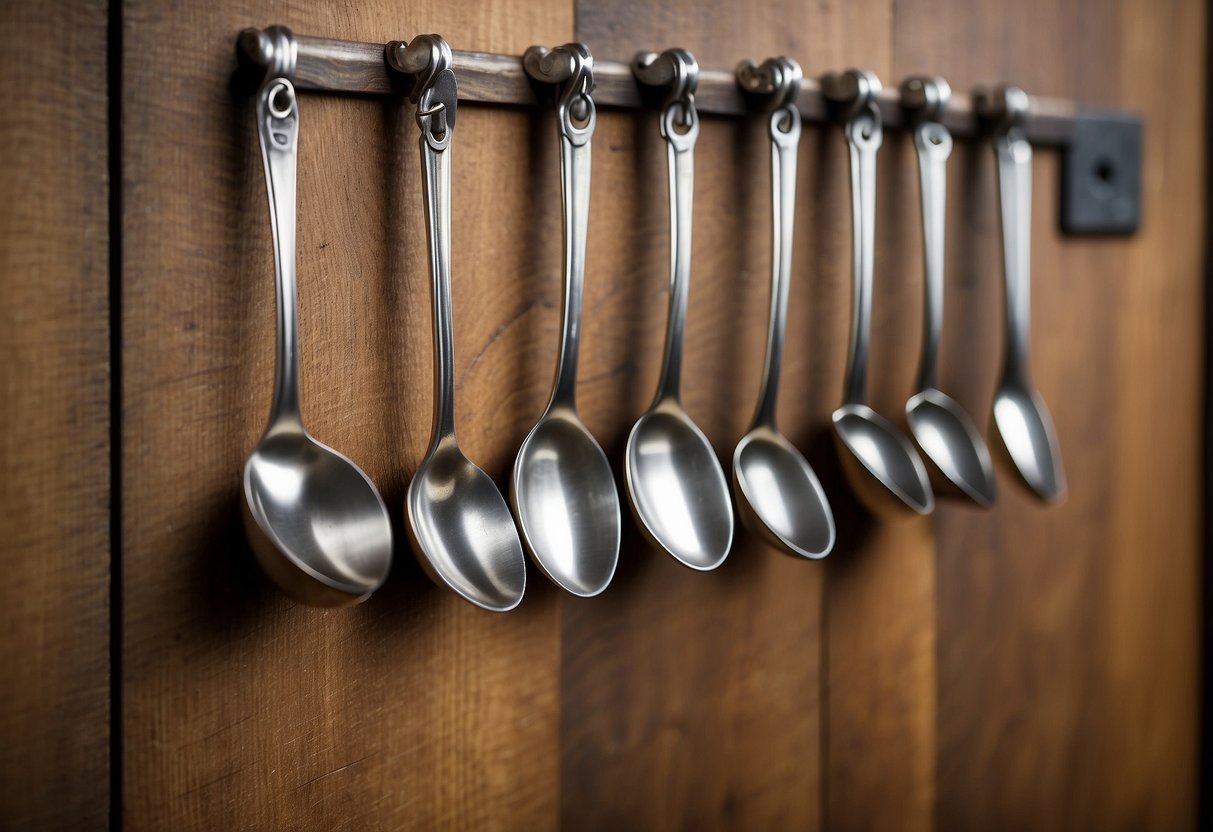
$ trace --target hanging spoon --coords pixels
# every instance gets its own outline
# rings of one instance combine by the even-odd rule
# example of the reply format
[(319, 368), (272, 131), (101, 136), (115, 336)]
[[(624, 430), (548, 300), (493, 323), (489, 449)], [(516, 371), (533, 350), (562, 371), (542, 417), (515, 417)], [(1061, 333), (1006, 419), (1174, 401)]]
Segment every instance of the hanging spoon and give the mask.
[(793, 60), (783, 57), (766, 60), (761, 66), (746, 60), (737, 69), (738, 82), (746, 92), (767, 97), (768, 130), (771, 141), (771, 164), (773, 231), (770, 322), (762, 387), (751, 428), (736, 447), (733, 457), (733, 486), (739, 510), (747, 526), (786, 554), (815, 559), (825, 557), (833, 549), (836, 533), (832, 512), (816, 474), (803, 456), (776, 428), (776, 404), (786, 322), (788, 290), (790, 281), (798, 148), (801, 131), (801, 118), (796, 102), (802, 79), (801, 67)]
[(625, 481), (630, 502), (639, 525), (651, 541), (688, 567), (705, 572), (724, 562), (731, 546), (734, 524), (728, 484), (711, 444), (683, 409), (680, 400), (680, 376), (690, 268), (693, 185), (693, 150), (699, 131), (699, 118), (693, 102), (698, 79), (698, 66), (690, 52), (677, 49), (660, 53), (640, 53), (633, 62), (633, 72), (641, 86), (666, 88), (667, 94), (661, 117), (661, 134), (667, 143), (671, 208), (671, 284), (664, 360), (661, 379), (652, 407), (634, 424), (628, 439), (625, 460)]
[(1031, 379), (1029, 364), (1030, 319), (1030, 248), (1032, 149), (1023, 130), (1031, 107), (1026, 93), (1013, 86), (979, 93), (974, 98), (979, 112), (991, 127), (997, 163), (1002, 227), (1002, 242), (1007, 321), (1005, 357), (1001, 383), (994, 399), (993, 418), (1003, 451), (1024, 484), (1043, 501), (1054, 504), (1063, 500), (1067, 486), (1052, 418)]
[(524, 67), (531, 78), (549, 84), (563, 84), (556, 106), (561, 148), (561, 174), (564, 221), (564, 281), (561, 346), (552, 394), (543, 416), (524, 441), (516, 460), (511, 485), (511, 500), (522, 537), (535, 563), (550, 579), (574, 595), (589, 597), (601, 593), (611, 581), (618, 562), (621, 532), (620, 507), (612, 470), (603, 451), (578, 416), (575, 394), (585, 263), (591, 168), (591, 139), (595, 124), (595, 109), (590, 94), (593, 84), (591, 52), (583, 44), (576, 43), (550, 50), (532, 46), (524, 56)]
[(277, 294), (277, 357), (275, 391), (268, 428), (243, 468), (244, 524), (254, 555), (264, 570), (281, 588), (301, 602), (319, 606), (340, 606), (363, 601), (386, 580), (392, 560), (392, 535), (389, 514), (374, 484), (351, 460), (312, 438), (303, 426), (299, 383), (296, 264), (296, 194), (298, 107), (292, 80), (295, 61), (295, 42), (288, 29), (274, 26), (258, 34), (262, 40), (253, 46), (269, 70), (257, 94), (256, 115), (266, 180), (274, 248)]
[(435, 374), (435, 410), (430, 448), (409, 486), (405, 513), (420, 564), (437, 584), (446, 586), (468, 601), (489, 611), (508, 611), (520, 604), (525, 588), (525, 559), (509, 508), (492, 479), (463, 455), (456, 441), (454, 425), (454, 375), (450, 260), (451, 144), (456, 116), (457, 90), (449, 45), (438, 35), (420, 35), (407, 44), (398, 41), (387, 44), (388, 65), (413, 83), (410, 99), (417, 105), (416, 119), (419, 126), (432, 280)]
[(911, 78), (902, 85), (901, 100), (914, 125), (914, 137), (919, 163), (924, 252), (924, 332), (918, 391), (906, 404), (907, 421), (915, 441), (931, 468), (932, 481), (946, 492), (958, 493), (986, 509), (994, 503), (996, 490), (992, 462), (984, 440), (961, 405), (937, 388), (937, 358), (943, 318), (946, 163), (952, 149), (952, 136), (940, 121), (950, 99), (950, 88), (942, 78)]
[(822, 89), (835, 118), (843, 123), (850, 151), (853, 240), (853, 312), (844, 404), (833, 413), (833, 423), (845, 472), (856, 493), (875, 512), (894, 515), (907, 511), (927, 515), (935, 507), (925, 468), (911, 444), (884, 418), (866, 405), (866, 369), (869, 345), (873, 272), (876, 183), (876, 154), (882, 140), (881, 118), (875, 102), (881, 88), (879, 80), (871, 73), (852, 69), (846, 73), (826, 75), (822, 80)]

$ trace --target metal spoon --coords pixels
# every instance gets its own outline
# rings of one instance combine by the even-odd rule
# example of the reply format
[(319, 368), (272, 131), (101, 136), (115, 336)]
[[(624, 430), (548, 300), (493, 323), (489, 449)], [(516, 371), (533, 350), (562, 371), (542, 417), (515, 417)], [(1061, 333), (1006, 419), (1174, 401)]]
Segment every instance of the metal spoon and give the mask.
[(435, 411), (430, 448), (409, 486), (405, 511), (411, 535), (421, 565), (435, 582), (448, 587), (468, 601), (489, 611), (507, 611), (519, 605), (525, 589), (525, 559), (509, 508), (492, 479), (463, 455), (456, 441), (454, 425), (454, 377), (450, 261), (451, 142), (455, 125), (457, 93), (450, 46), (438, 35), (421, 35), (409, 43), (391, 42), (386, 49), (391, 69), (413, 78), (412, 100), (416, 102), (427, 209), (427, 226), (432, 276), (435, 359)]
[(677, 49), (660, 53), (640, 53), (633, 62), (633, 73), (642, 86), (668, 88), (661, 119), (661, 133), (668, 146), (669, 186), (671, 201), (671, 284), (665, 354), (661, 378), (653, 405), (634, 425), (628, 439), (625, 460), (625, 481), (632, 510), (649, 540), (688, 567), (702, 571), (714, 569), (724, 561), (731, 546), (734, 524), (728, 484), (711, 444), (682, 408), (679, 391), (690, 267), (693, 187), (693, 150), (699, 131), (699, 118), (693, 103), (699, 68), (689, 52)]
[(987, 509), (994, 503), (996, 491), (992, 462), (984, 439), (960, 404), (937, 388), (937, 362), (944, 303), (944, 252), (946, 181), (946, 163), (952, 149), (952, 137), (940, 120), (950, 98), (950, 87), (942, 78), (910, 78), (902, 85), (901, 100), (915, 125), (914, 134), (919, 163), (924, 252), (924, 331), (918, 390), (906, 403), (906, 416), (913, 437), (927, 462), (936, 492), (958, 494)]
[(297, 100), (290, 78), (294, 68), (294, 42), (288, 30), (275, 26), (265, 31), (272, 66), (257, 95), (256, 114), (269, 200), (274, 250), (277, 293), (277, 358), (275, 391), (268, 428), (243, 467), (244, 526), (254, 554), (264, 571), (286, 592), (303, 603), (321, 606), (342, 606), (363, 601), (386, 580), (392, 560), (392, 534), (389, 514), (374, 484), (351, 460), (309, 436), (302, 423), (299, 382), (296, 265), (296, 177), (298, 122)]
[(928, 515), (934, 508), (934, 498), (923, 464), (912, 446), (891, 424), (865, 404), (873, 272), (876, 181), (876, 154), (882, 140), (881, 118), (875, 102), (881, 88), (879, 80), (870, 72), (849, 69), (847, 73), (824, 76), (821, 87), (836, 119), (843, 123), (850, 150), (853, 238), (853, 313), (844, 404), (833, 413), (833, 423), (845, 474), (858, 495), (874, 512), (896, 515), (905, 511)]
[(998, 169), (1007, 324), (1005, 356), (1002, 379), (994, 400), (993, 417), (1005, 456), (1024, 483), (1039, 499), (1052, 504), (1063, 500), (1067, 485), (1052, 419), (1032, 381), (1029, 367), (1030, 315), (1030, 250), (1032, 150), (1023, 129), (1031, 106), (1027, 95), (1019, 88), (1009, 87), (977, 93), (976, 102), (979, 112), (991, 124)]
[(767, 60), (760, 66), (746, 60), (737, 69), (738, 82), (748, 93), (770, 96), (768, 130), (771, 141), (771, 164), (773, 231), (770, 321), (762, 388), (752, 426), (738, 444), (733, 455), (733, 486), (739, 510), (746, 526), (786, 554), (815, 559), (827, 556), (835, 544), (836, 532), (832, 512), (816, 474), (801, 453), (776, 428), (776, 404), (786, 322), (788, 289), (790, 281), (798, 148), (802, 122), (795, 102), (802, 80), (802, 70), (794, 60), (782, 57)]
[(591, 52), (583, 44), (575, 43), (549, 50), (534, 46), (524, 55), (524, 66), (531, 77), (546, 83), (564, 84), (557, 100), (558, 130), (561, 142), (561, 173), (564, 220), (564, 287), (561, 346), (552, 394), (543, 416), (524, 441), (514, 466), (510, 495), (521, 536), (535, 563), (551, 580), (574, 595), (589, 597), (601, 593), (612, 579), (618, 563), (621, 534), (620, 507), (612, 470), (603, 451), (578, 416), (575, 395), (585, 263), (591, 168), (591, 139), (595, 124), (595, 109), (590, 94), (593, 84)]

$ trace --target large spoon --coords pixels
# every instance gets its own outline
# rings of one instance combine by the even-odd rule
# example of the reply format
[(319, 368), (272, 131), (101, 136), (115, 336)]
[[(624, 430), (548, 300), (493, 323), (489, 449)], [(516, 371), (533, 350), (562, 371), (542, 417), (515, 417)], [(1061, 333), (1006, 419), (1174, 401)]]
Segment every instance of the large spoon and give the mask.
[(389, 66), (413, 80), (411, 99), (416, 102), (424, 180), (428, 241), (432, 274), (435, 410), (430, 448), (409, 486), (406, 502), (407, 521), (419, 562), (432, 579), (479, 607), (492, 611), (508, 611), (520, 604), (525, 588), (525, 559), (509, 508), (492, 479), (464, 456), (457, 443), (454, 425), (454, 378), (450, 259), (451, 146), (456, 114), (457, 90), (449, 45), (438, 35), (420, 35), (408, 44), (393, 42), (386, 47)]
[(746, 60), (737, 69), (738, 82), (748, 92), (768, 97), (768, 130), (771, 141), (771, 170), (773, 221), (770, 319), (762, 388), (751, 428), (738, 444), (733, 455), (733, 485), (739, 511), (746, 526), (785, 554), (816, 559), (826, 556), (834, 547), (836, 532), (832, 512), (818, 478), (806, 459), (776, 428), (776, 406), (783, 347), (791, 269), (798, 150), (802, 124), (796, 101), (802, 79), (802, 69), (793, 59), (782, 57), (767, 60), (760, 66)]
[(876, 513), (895, 515), (908, 512), (927, 514), (934, 509), (934, 498), (925, 469), (913, 446), (886, 420), (865, 404), (873, 274), (876, 183), (876, 153), (882, 142), (882, 124), (876, 100), (881, 88), (879, 80), (870, 72), (849, 69), (847, 73), (826, 75), (821, 86), (835, 118), (842, 122), (850, 151), (853, 246), (853, 311), (844, 404), (833, 413), (833, 423), (845, 474), (859, 497)]
[(950, 99), (950, 88), (943, 78), (908, 78), (901, 90), (902, 103), (914, 124), (914, 138), (918, 156), (924, 245), (924, 331), (918, 390), (906, 403), (906, 416), (913, 438), (928, 463), (931, 480), (939, 494), (960, 494), (983, 508), (992, 506), (996, 492), (992, 461), (984, 439), (960, 404), (937, 387), (937, 368), (944, 302), (946, 163), (952, 149), (952, 136), (940, 120)]
[(254, 555), (263, 569), (282, 589), (301, 602), (319, 606), (342, 606), (363, 601), (385, 581), (392, 561), (392, 533), (389, 515), (377, 488), (351, 460), (312, 438), (303, 426), (299, 382), (296, 263), (296, 194), (298, 107), (292, 82), (295, 57), (294, 41), (288, 29), (273, 26), (262, 34), (261, 52), (270, 68), (257, 94), (256, 117), (267, 186), (274, 249), (277, 295), (277, 357), (275, 390), (268, 427), (243, 468), (244, 524)]
[(595, 109), (590, 94), (593, 84), (591, 52), (583, 44), (575, 43), (551, 50), (533, 46), (524, 57), (524, 67), (532, 78), (550, 84), (563, 84), (557, 103), (557, 118), (561, 147), (561, 174), (564, 221), (564, 279), (561, 350), (558, 357), (552, 394), (545, 412), (525, 440), (515, 462), (510, 495), (521, 536), (535, 563), (552, 580), (573, 595), (588, 597), (601, 593), (612, 579), (618, 563), (621, 532), (620, 507), (612, 470), (604, 452), (579, 418), (575, 395), (585, 263), (591, 168), (591, 139), (595, 124)]
[(1006, 298), (1006, 344), (1002, 378), (994, 400), (993, 417), (1004, 455), (1025, 485), (1042, 500), (1049, 503), (1061, 502), (1066, 492), (1065, 476), (1052, 419), (1031, 378), (1029, 364), (1030, 320), (1030, 249), (1032, 150), (1023, 130), (1031, 108), (1028, 96), (1016, 87), (979, 92), (975, 99), (979, 111), (991, 126), (997, 164), (1001, 214), (1003, 263)]
[(699, 131), (699, 118), (693, 102), (699, 69), (691, 53), (676, 48), (662, 53), (639, 53), (633, 63), (634, 75), (642, 86), (667, 88), (666, 100), (661, 117), (661, 134), (667, 143), (671, 208), (671, 286), (663, 370), (653, 404), (630, 431), (625, 456), (625, 481), (630, 503), (641, 529), (653, 543), (690, 568), (706, 572), (721, 565), (730, 550), (734, 526), (729, 487), (712, 446), (681, 406), (679, 389), (690, 268), (693, 188), (693, 150)]

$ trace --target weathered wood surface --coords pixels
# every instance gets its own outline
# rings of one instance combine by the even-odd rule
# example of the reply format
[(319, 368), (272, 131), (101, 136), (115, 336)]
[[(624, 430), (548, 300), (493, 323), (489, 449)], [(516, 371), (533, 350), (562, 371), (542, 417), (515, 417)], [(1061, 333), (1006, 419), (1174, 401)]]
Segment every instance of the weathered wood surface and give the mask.
[(49, 5), (10, 3), (0, 6), (0, 294), (0, 466), (0, 536), (4, 577), (0, 598), (0, 826), (13, 829), (103, 828), (109, 811), (109, 751), (110, 387), (106, 47), (105, 3), (73, 0)]
[[(429, 291), (417, 133), (411, 109), (374, 101), (308, 96), (300, 101), (299, 264), (304, 413), (312, 433), (358, 462), (378, 484), (397, 519), (398, 561), (389, 585), (367, 606), (327, 613), (290, 604), (258, 575), (238, 523), (239, 472), (268, 414), (273, 368), (273, 271), (265, 191), (250, 102), (229, 91), (234, 35), (245, 26), (280, 22), (298, 30), (380, 42), (422, 31), (448, 32), (461, 48), (520, 52), (534, 40), (564, 42), (572, 33), (571, 9), (558, 3), (429, 4), (381, 2), (294, 10), (225, 0), (204, 5), (133, 2), (126, 9), (124, 197), (124, 808), (128, 829), (537, 829), (555, 823), (559, 775), (559, 598), (539, 585), (514, 615), (491, 616), (430, 585), (410, 557), (401, 516), (405, 487), (429, 440), (431, 384)], [(532, 314), (554, 275), (534, 272), (533, 253), (559, 237), (559, 204), (535, 194), (557, 178), (548, 123), (535, 127), (529, 114), (469, 109), (461, 115), (454, 147), (455, 328), (461, 439), (468, 454), (500, 479), (534, 412), (522, 386), (539, 351)]]
[[(130, 829), (289, 828), (1182, 828), (1194, 825), (1197, 698), (1202, 272), (1203, 104), (1203, 77), (1174, 69), (1203, 61), (1204, 8), (1196, 3), (957, 5), (942, 15), (880, 0), (838, 5), (504, 3), (280, 9), (221, 0), (203, 7), (134, 2), (125, 9), (123, 259), (124, 812)], [(823, 565), (782, 559), (745, 533), (719, 573), (690, 574), (645, 546), (628, 520), (617, 582), (597, 600), (565, 599), (534, 570), (520, 611), (491, 617), (430, 586), (411, 561), (401, 523), (398, 566), (386, 588), (357, 610), (318, 612), (287, 603), (255, 571), (239, 530), (238, 470), (264, 424), (272, 375), (272, 263), (251, 103), (227, 89), (236, 32), (278, 21), (303, 33), (376, 43), (437, 30), (458, 50), (521, 54), (527, 46), (585, 39), (600, 60), (626, 61), (637, 49), (684, 45), (709, 67), (786, 52), (811, 75), (856, 64), (874, 69), (891, 85), (909, 73), (942, 72), (956, 88), (1009, 79), (1036, 93), (1146, 112), (1145, 225), (1132, 240), (1063, 240), (1056, 230), (1057, 156), (1042, 151), (1036, 165), (1034, 348), (1037, 380), (1055, 415), (1072, 487), (1064, 507), (1041, 509), (1000, 476), (1000, 504), (989, 514), (946, 505), (934, 520), (879, 524), (857, 507), (838, 471), (827, 428), (841, 389), (850, 296), (846, 156), (839, 130), (805, 129), (781, 425), (819, 469), (840, 521), (840, 549)], [(429, 435), (429, 303), (415, 130), (410, 111), (381, 100), (302, 97), (299, 262), (305, 410), (312, 432), (365, 467), (396, 512)], [(454, 142), (454, 261), (458, 412), (463, 445), (501, 483), (547, 396), (557, 338), (560, 290), (559, 173), (551, 114), (465, 106)], [(665, 158), (654, 115), (602, 111), (596, 138), (580, 396), (584, 419), (615, 462), (657, 379), (668, 276)], [(684, 382), (686, 405), (727, 462), (755, 403), (766, 322), (769, 257), (768, 151), (760, 121), (705, 118), (697, 156), (695, 243)], [(991, 153), (961, 141), (953, 161), (943, 382), (984, 424), (1000, 356), (1001, 302)], [(914, 159), (909, 141), (890, 132), (882, 152), (872, 378), (873, 406), (896, 418), (912, 389), (920, 330), (921, 268)]]

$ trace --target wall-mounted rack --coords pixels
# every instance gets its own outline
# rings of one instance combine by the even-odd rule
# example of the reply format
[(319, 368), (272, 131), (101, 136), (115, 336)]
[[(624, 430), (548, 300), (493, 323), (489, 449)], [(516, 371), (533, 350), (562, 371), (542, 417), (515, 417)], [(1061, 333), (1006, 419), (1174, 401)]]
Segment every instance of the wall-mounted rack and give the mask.
[[(1070, 100), (1030, 95), (1031, 113), (1026, 136), (1035, 145), (1062, 148), (1064, 155), (1060, 219), (1062, 229), (1069, 233), (1133, 233), (1140, 223), (1140, 189), (1142, 146), (1142, 119), (1127, 113), (1084, 111)], [(298, 53), (293, 82), (298, 90), (355, 95), (388, 95), (397, 90), (384, 62), (384, 44), (295, 35)], [(537, 107), (551, 104), (526, 75), (521, 56), (454, 50), (459, 101), (514, 107)], [(753, 112), (731, 70), (701, 68), (695, 102), (700, 114), (739, 116)], [(594, 59), (594, 101), (598, 107), (630, 109), (647, 108), (628, 63)], [(983, 127), (971, 95), (956, 92), (941, 122), (957, 137), (983, 136)], [(819, 81), (805, 77), (797, 103), (805, 123), (828, 123), (830, 119)], [(251, 28), (239, 33), (236, 50), (243, 63), (264, 66), (267, 38), (263, 30)], [(905, 128), (910, 125), (895, 85), (882, 90), (878, 103), (885, 128)]]

